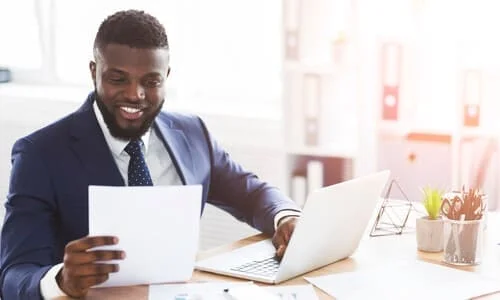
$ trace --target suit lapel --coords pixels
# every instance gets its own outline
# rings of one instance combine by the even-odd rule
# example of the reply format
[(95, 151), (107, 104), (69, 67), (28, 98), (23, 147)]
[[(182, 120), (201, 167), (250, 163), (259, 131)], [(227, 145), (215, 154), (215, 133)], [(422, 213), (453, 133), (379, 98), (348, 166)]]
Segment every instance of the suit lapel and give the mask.
[(92, 108), (93, 100), (93, 94), (91, 94), (85, 103), (74, 115), (72, 126), (70, 130), (72, 141), (72, 149), (79, 158), (88, 177), (88, 182), (93, 185), (123, 186), (124, 182), (105, 139)]
[(155, 124), (155, 128), (159, 134), (163, 139), (163, 141), (168, 151), (180, 177), (183, 183), (187, 185), (195, 183), (192, 156), (186, 137), (183, 131), (179, 129), (172, 128), (172, 123), (157, 116)]
[[(93, 103), (93, 92), (87, 99), (84, 105), (75, 113), (70, 131), (73, 151), (79, 157), (83, 167), (87, 174), (89, 183), (95, 185), (123, 186), (124, 182), (107, 144), (92, 107)], [(188, 185), (196, 183), (196, 179), (194, 175), (192, 156), (186, 137), (183, 131), (179, 129), (173, 128), (171, 120), (157, 117), (155, 123), (155, 129), (163, 141), (169, 153), (179, 175), (183, 183)]]

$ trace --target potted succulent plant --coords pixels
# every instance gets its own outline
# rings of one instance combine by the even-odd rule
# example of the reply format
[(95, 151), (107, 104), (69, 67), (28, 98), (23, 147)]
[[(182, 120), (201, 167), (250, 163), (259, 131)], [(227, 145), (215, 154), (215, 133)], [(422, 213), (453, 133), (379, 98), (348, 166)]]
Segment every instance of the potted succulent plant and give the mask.
[(443, 239), (443, 218), (441, 217), (442, 191), (434, 188), (427, 187), (423, 189), (423, 205), (428, 215), (418, 218), (416, 221), (416, 229), (417, 247), (419, 251), (434, 252), (439, 252), (443, 251), (444, 240)]

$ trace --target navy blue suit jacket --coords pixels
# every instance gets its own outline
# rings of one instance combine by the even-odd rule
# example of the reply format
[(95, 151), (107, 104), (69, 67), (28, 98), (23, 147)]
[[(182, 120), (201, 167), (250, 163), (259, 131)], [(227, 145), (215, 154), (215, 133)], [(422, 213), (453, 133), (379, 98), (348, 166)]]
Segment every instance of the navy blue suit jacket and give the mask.
[[(1, 236), (1, 286), (3, 299), (40, 299), (40, 280), (52, 266), (62, 262), (65, 244), (88, 235), (88, 185), (124, 186), (123, 179), (117, 167), (97, 121), (92, 106), (94, 97), (91, 93), (86, 102), (79, 110), (60, 120), (17, 141), (12, 149), (12, 170), (6, 206), (6, 213)], [(298, 209), (293, 202), (276, 189), (261, 181), (232, 160), (210, 135), (202, 121), (199, 117), (161, 112), (155, 120), (154, 127), (162, 138), (184, 184), (199, 184), (203, 185), (202, 207), (209, 202), (227, 211), (237, 218), (268, 234), (274, 233), (274, 216), (282, 209)]]

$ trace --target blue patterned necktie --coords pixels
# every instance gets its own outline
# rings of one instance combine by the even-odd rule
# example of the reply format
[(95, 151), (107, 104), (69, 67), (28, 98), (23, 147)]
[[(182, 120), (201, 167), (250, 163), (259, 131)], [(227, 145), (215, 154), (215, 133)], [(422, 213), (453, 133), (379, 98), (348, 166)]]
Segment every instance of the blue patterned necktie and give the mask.
[(142, 144), (142, 140), (131, 140), (128, 145), (125, 147), (125, 151), (130, 155), (130, 160), (128, 168), (128, 186), (152, 186), (153, 184), (148, 167), (147, 166), (141, 149)]

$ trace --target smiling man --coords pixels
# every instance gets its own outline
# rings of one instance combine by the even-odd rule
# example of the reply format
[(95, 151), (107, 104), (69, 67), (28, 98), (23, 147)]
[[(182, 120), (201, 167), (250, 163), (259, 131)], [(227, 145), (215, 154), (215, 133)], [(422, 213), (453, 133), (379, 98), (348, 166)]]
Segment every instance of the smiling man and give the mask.
[[(106, 281), (110, 273), (119, 271), (119, 264), (99, 264), (95, 262), (126, 259), (126, 251), (94, 250), (99, 246), (116, 244), (119, 238), (111, 236), (88, 236), (88, 185), (115, 186), (201, 184), (203, 188), (202, 204), (211, 203), (230, 213), (238, 219), (273, 237), (278, 256), (282, 255), (301, 211), (290, 199), (234, 162), (213, 138), (199, 117), (161, 111), (165, 100), (165, 83), (170, 72), (168, 40), (164, 28), (154, 17), (141, 11), (129, 10), (118, 12), (107, 18), (100, 26), (94, 42), (94, 61), (90, 62), (90, 71), (95, 88), (80, 109), (66, 117), (17, 141), (12, 149), (12, 170), (1, 239), (1, 290), (3, 299), (28, 299), (51, 298), (63, 295), (78, 297), (84, 296), (92, 286)], [(146, 210), (137, 214), (148, 214)]]
[(112, 136), (125, 140), (137, 139), (144, 135), (150, 128), (155, 118), (163, 107), (165, 91), (164, 83), (170, 71), (168, 49), (165, 44), (164, 48), (141, 49), (122, 44), (109, 44), (103, 47), (104, 41), (97, 40), (94, 49), (95, 62), (90, 63), (92, 78), (95, 84), (97, 99), (96, 103)]

